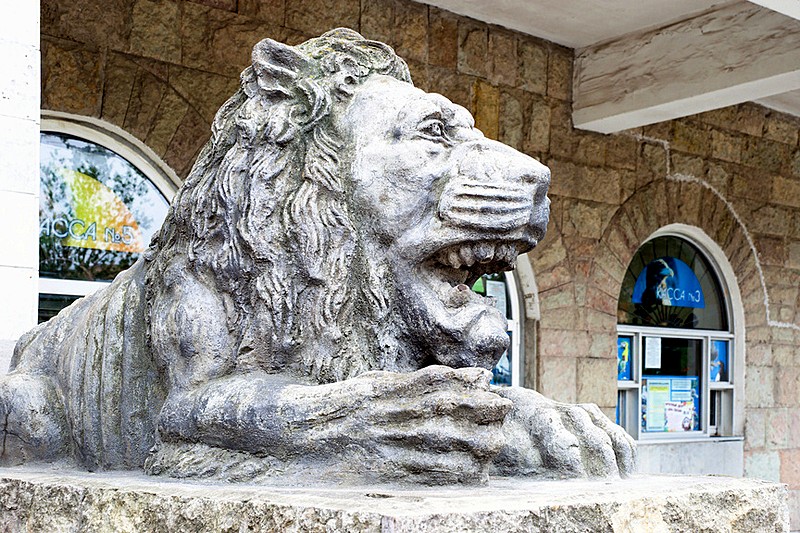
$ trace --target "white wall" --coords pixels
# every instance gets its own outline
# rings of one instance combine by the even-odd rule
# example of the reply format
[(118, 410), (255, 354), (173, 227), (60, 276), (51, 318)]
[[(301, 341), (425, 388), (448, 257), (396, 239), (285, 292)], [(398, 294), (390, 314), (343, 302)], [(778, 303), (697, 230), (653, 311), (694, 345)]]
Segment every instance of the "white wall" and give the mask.
[(742, 477), (744, 468), (743, 438), (714, 438), (701, 441), (681, 442), (667, 443), (669, 442), (650, 443), (641, 440), (637, 443), (639, 472), (654, 474), (709, 474)]
[(6, 372), (16, 338), (36, 324), (38, 269), (38, 222), (40, 87), (39, 0), (22, 2), (5, 2), (0, 9), (0, 64), (3, 74), (0, 78), (0, 373)]

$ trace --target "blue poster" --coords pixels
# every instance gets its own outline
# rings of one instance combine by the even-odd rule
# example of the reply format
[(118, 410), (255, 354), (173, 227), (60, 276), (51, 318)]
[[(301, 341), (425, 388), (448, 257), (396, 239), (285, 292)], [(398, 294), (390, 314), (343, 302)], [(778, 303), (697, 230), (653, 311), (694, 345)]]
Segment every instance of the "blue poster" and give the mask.
[(709, 366), (710, 378), (711, 382), (725, 382), (729, 380), (729, 363), (728, 350), (729, 342), (725, 340), (712, 340)]
[(692, 269), (681, 260), (671, 257), (663, 257), (650, 262), (638, 276), (634, 286), (632, 299), (632, 303), (647, 305), (658, 304), (668, 306), (699, 308), (705, 308), (704, 296), (700, 283)]
[(632, 379), (632, 368), (631, 361), (633, 336), (618, 336), (618, 380), (623, 381)]

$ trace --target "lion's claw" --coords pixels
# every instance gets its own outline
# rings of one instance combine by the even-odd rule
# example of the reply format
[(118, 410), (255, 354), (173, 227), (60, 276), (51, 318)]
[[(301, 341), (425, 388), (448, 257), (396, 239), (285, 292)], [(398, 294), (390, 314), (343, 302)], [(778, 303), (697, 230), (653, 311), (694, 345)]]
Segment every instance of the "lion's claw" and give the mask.
[(595, 404), (570, 405), (552, 401), (531, 390), (517, 388), (495, 389), (497, 394), (512, 401), (514, 405), (505, 420), (503, 427), (507, 443), (493, 463), (495, 472), (502, 475), (544, 475), (558, 477), (587, 477), (626, 476), (635, 472), (636, 458), (635, 443), (623, 429), (610, 421)]

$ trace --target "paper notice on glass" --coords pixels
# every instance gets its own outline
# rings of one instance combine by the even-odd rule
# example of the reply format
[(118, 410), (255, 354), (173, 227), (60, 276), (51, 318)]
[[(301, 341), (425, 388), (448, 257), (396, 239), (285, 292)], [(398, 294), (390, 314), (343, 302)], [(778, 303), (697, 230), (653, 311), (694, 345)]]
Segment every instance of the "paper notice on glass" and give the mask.
[(495, 304), (496, 308), (506, 315), (507, 306), (506, 299), (506, 291), (504, 282), (487, 280), (486, 283), (486, 295), (495, 298)]
[(669, 401), (670, 395), (670, 379), (651, 379), (646, 379), (646, 399), (643, 397), (643, 406), (646, 416), (646, 431), (667, 431), (666, 405)]
[(665, 402), (664, 408), (666, 423), (666, 430), (671, 432), (682, 431), (690, 431), (693, 425), (694, 405), (692, 402)]
[(661, 369), (661, 337), (647, 337), (645, 340), (645, 368), (656, 369)]

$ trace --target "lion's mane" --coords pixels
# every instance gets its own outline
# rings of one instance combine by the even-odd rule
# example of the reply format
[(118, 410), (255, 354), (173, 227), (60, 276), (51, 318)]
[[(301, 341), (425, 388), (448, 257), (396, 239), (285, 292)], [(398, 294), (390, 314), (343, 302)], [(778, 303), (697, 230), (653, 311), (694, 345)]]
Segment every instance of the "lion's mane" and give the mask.
[[(337, 153), (342, 147), (341, 136), (333, 127), (329, 116), (335, 100), (348, 98), (351, 88), (376, 72), (411, 83), (408, 67), (387, 45), (366, 39), (351, 30), (338, 29), (298, 46), (296, 55), (272, 48), (269, 39), (255, 46), (252, 65), (242, 72), (240, 89), (219, 109), (212, 127), (212, 135), (171, 206), (165, 222), (146, 255), (148, 266), (146, 285), (147, 302), (152, 303), (156, 294), (167, 289), (172, 269), (186, 269), (221, 296), (227, 312), (228, 328), (236, 338), (238, 366), (278, 371), (286, 366), (294, 354), (301, 353), (300, 369), (319, 382), (337, 381), (381, 365), (377, 362), (363, 360), (362, 352), (349, 353), (341, 337), (353, 335), (352, 310), (365, 306), (373, 316), (384, 312), (389, 299), (373, 268), (365, 264), (346, 199), (348, 183)], [(303, 349), (309, 339), (329, 350)], [(298, 309), (315, 309), (314, 313), (298, 313)], [(367, 275), (365, 285), (356, 281)]]

